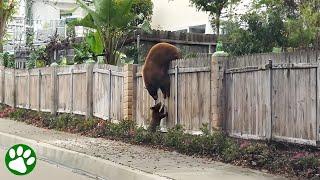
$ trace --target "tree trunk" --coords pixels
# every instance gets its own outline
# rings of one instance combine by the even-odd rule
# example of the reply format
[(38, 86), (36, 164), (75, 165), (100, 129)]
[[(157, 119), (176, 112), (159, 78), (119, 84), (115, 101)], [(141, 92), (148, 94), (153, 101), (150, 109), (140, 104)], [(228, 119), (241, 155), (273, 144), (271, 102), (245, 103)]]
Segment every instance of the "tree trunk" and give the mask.
[(3, 44), (4, 30), (5, 23), (3, 17), (0, 17), (0, 53), (4, 52), (3, 51)]
[(217, 14), (216, 12), (216, 17), (215, 21), (216, 31), (217, 38), (219, 38), (220, 34), (220, 18), (221, 14), (219, 11)]
[(3, 53), (3, 45), (0, 41), (0, 53)]

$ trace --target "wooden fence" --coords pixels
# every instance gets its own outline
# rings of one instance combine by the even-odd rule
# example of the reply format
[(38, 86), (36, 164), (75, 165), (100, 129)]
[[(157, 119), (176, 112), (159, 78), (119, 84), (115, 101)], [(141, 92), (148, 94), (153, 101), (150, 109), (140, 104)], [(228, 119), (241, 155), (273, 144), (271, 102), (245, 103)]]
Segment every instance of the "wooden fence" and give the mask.
[[(254, 139), (265, 139), (315, 145), (319, 145), (320, 133), (320, 86), (320, 51), (304, 51), (300, 52), (277, 54), (260, 54), (248, 56), (232, 57), (202, 56), (198, 58), (176, 60), (171, 63), (169, 71), (171, 82), (171, 97), (164, 101), (159, 90), (159, 100), (165, 104), (169, 115), (160, 125), (164, 128), (170, 128), (178, 124), (182, 125), (188, 132), (199, 132), (201, 125), (207, 123), (213, 129), (223, 129), (231, 136)], [(130, 65), (120, 67), (105, 65), (75, 65), (63, 67), (53, 67), (28, 70), (8, 69), (0, 66), (0, 101), (11, 106), (55, 113), (59, 112), (79, 114), (117, 121), (124, 119), (132, 119), (142, 126), (147, 127), (151, 119), (151, 112), (150, 108), (155, 103), (145, 88), (141, 75), (142, 66)]]
[(100, 118), (118, 120), (123, 119), (122, 106), (123, 79), (122, 68), (113, 66), (103, 65), (73, 65), (75, 66), (57, 67), (51, 67), (27, 70), (1, 68), (1, 102), (11, 106), (47, 112), (58, 113), (70, 113), (89, 116), (93, 115)]
[(226, 110), (224, 113), (226, 115), (225, 124), (225, 128), (230, 135), (243, 138), (266, 139), (270, 139), (282, 141), (316, 145), (319, 140), (320, 110), (319, 111), (320, 95), (319, 86), (320, 74), (319, 57), (320, 53), (316, 51), (299, 52), (282, 54), (267, 54), (229, 58), (225, 72)]

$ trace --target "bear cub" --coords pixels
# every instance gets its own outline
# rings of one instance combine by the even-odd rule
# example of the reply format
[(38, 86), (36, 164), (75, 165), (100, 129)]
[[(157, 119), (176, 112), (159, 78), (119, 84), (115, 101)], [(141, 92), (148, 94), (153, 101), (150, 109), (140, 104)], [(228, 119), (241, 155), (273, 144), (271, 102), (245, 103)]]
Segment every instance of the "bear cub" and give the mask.
[(153, 110), (152, 111), (152, 117), (151, 122), (149, 128), (149, 129), (151, 132), (155, 132), (157, 127), (160, 125), (161, 119), (162, 119), (168, 116), (168, 112), (164, 113), (164, 104), (163, 107), (160, 101), (159, 103), (158, 103), (149, 109)]

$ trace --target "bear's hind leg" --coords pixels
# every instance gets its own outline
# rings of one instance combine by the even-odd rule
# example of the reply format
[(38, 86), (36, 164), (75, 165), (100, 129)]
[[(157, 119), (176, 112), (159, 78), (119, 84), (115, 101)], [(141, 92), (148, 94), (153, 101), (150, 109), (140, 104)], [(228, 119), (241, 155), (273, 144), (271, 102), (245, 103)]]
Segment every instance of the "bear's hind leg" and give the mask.
[(168, 75), (163, 81), (161, 85), (160, 84), (160, 88), (163, 94), (164, 99), (167, 99), (165, 98), (170, 97), (170, 78)]

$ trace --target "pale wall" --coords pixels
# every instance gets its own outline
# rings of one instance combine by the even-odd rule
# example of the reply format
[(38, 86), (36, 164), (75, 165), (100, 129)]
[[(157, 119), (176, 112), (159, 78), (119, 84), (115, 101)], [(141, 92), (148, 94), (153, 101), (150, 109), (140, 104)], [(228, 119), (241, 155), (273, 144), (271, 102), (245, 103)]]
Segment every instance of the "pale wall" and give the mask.
[(195, 7), (190, 6), (189, 0), (176, 0), (172, 1), (164, 0), (152, 0), (154, 5), (153, 12), (151, 27), (155, 29), (168, 30), (179, 30), (188, 28), (190, 26), (198, 25), (207, 24), (206, 34), (212, 34), (213, 32), (209, 22), (209, 16), (206, 12), (197, 11)]

